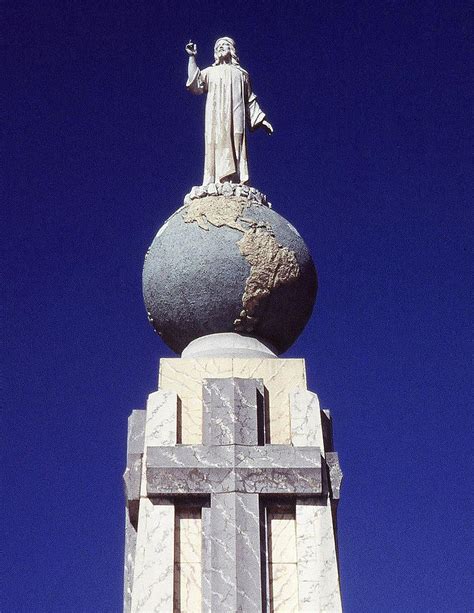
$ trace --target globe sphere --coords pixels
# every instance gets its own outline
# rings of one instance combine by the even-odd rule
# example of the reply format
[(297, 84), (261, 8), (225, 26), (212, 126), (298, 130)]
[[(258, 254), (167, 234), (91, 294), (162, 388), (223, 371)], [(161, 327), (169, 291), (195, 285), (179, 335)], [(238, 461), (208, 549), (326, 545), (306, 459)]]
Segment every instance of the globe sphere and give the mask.
[(145, 258), (143, 273), (143, 296), (149, 319), (156, 331), (170, 348), (179, 354), (195, 339), (210, 334), (233, 332), (258, 338), (271, 345), (279, 355), (289, 348), (302, 331), (312, 312), (317, 290), (317, 277), (315, 267), (307, 246), (295, 228), (279, 214), (267, 206), (248, 202), (245, 198), (214, 196), (194, 199), (179, 209), (165, 222), (156, 235)]

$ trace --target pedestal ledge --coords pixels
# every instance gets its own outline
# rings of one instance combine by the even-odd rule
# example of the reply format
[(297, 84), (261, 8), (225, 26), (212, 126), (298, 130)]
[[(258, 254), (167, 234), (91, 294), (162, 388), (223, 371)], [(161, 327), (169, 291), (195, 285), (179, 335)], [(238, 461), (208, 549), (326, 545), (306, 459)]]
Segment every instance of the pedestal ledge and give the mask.
[(203, 198), (209, 196), (214, 196), (237, 197), (246, 198), (250, 204), (254, 204), (263, 205), (272, 208), (271, 203), (267, 200), (267, 196), (258, 190), (245, 184), (228, 182), (222, 183), (211, 183), (207, 185), (193, 186), (190, 192), (185, 196), (184, 205), (188, 205), (193, 199)]
[(251, 336), (245, 336), (235, 333), (216, 333), (214, 334), (206, 335), (191, 341), (183, 351), (181, 357), (186, 358), (215, 357), (262, 358), (276, 358), (277, 356), (273, 347), (268, 343)]

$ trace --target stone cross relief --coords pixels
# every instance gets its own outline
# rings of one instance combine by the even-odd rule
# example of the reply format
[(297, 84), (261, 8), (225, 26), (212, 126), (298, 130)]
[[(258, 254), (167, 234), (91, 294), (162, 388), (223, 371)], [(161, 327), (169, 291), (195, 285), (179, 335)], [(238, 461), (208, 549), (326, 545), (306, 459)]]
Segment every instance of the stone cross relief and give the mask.
[(214, 48), (214, 63), (210, 67), (200, 70), (196, 62), (197, 46), (191, 40), (185, 47), (188, 57), (188, 79), (185, 87), (194, 94), (207, 94), (205, 114), (205, 156), (203, 185), (228, 182), (246, 185), (249, 181), (246, 134), (247, 129), (254, 130), (262, 127), (269, 134), (273, 134), (273, 128), (258, 103), (256, 95), (252, 91), (249, 74), (240, 65), (234, 41), (228, 37), (221, 37), (216, 42)]
[(146, 472), (147, 492), (150, 497), (179, 499), (179, 497), (210, 496), (210, 505), (202, 507), (203, 547), (202, 598), (205, 605), (213, 611), (260, 611), (265, 594), (265, 575), (260, 552), (263, 533), (261, 506), (261, 496), (315, 496), (323, 491), (320, 448), (314, 447), (295, 447), (287, 445), (264, 445), (263, 384), (261, 380), (231, 378), (233, 379), (207, 379), (203, 386), (203, 444), (148, 447)]

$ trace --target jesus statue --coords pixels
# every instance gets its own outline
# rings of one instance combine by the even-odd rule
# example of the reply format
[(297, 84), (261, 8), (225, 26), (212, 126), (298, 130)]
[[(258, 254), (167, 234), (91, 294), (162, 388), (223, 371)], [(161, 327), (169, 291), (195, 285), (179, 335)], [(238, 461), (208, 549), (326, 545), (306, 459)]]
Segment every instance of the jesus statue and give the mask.
[(213, 65), (201, 71), (196, 64), (197, 45), (190, 41), (186, 46), (186, 51), (189, 55), (187, 88), (194, 94), (207, 93), (205, 116), (205, 159), (203, 185), (227, 181), (235, 183), (246, 184), (249, 180), (246, 141), (246, 126), (252, 131), (262, 126), (270, 135), (274, 131), (257, 102), (256, 95), (252, 92), (248, 73), (240, 66), (234, 41), (228, 37), (222, 37), (217, 40), (214, 47), (214, 55), (215, 61)]

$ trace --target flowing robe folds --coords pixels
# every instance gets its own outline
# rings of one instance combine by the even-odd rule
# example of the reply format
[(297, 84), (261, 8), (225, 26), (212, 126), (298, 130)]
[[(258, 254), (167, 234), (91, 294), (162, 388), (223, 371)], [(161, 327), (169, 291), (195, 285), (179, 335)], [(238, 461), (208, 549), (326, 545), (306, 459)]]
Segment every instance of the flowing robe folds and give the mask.
[(205, 116), (205, 159), (203, 185), (228, 180), (235, 182), (245, 183), (249, 181), (246, 142), (246, 125), (253, 131), (266, 117), (257, 103), (256, 96), (252, 93), (248, 73), (238, 65), (230, 64), (220, 64), (201, 70), (197, 69), (193, 77), (189, 79), (186, 86), (194, 94), (207, 93)]

